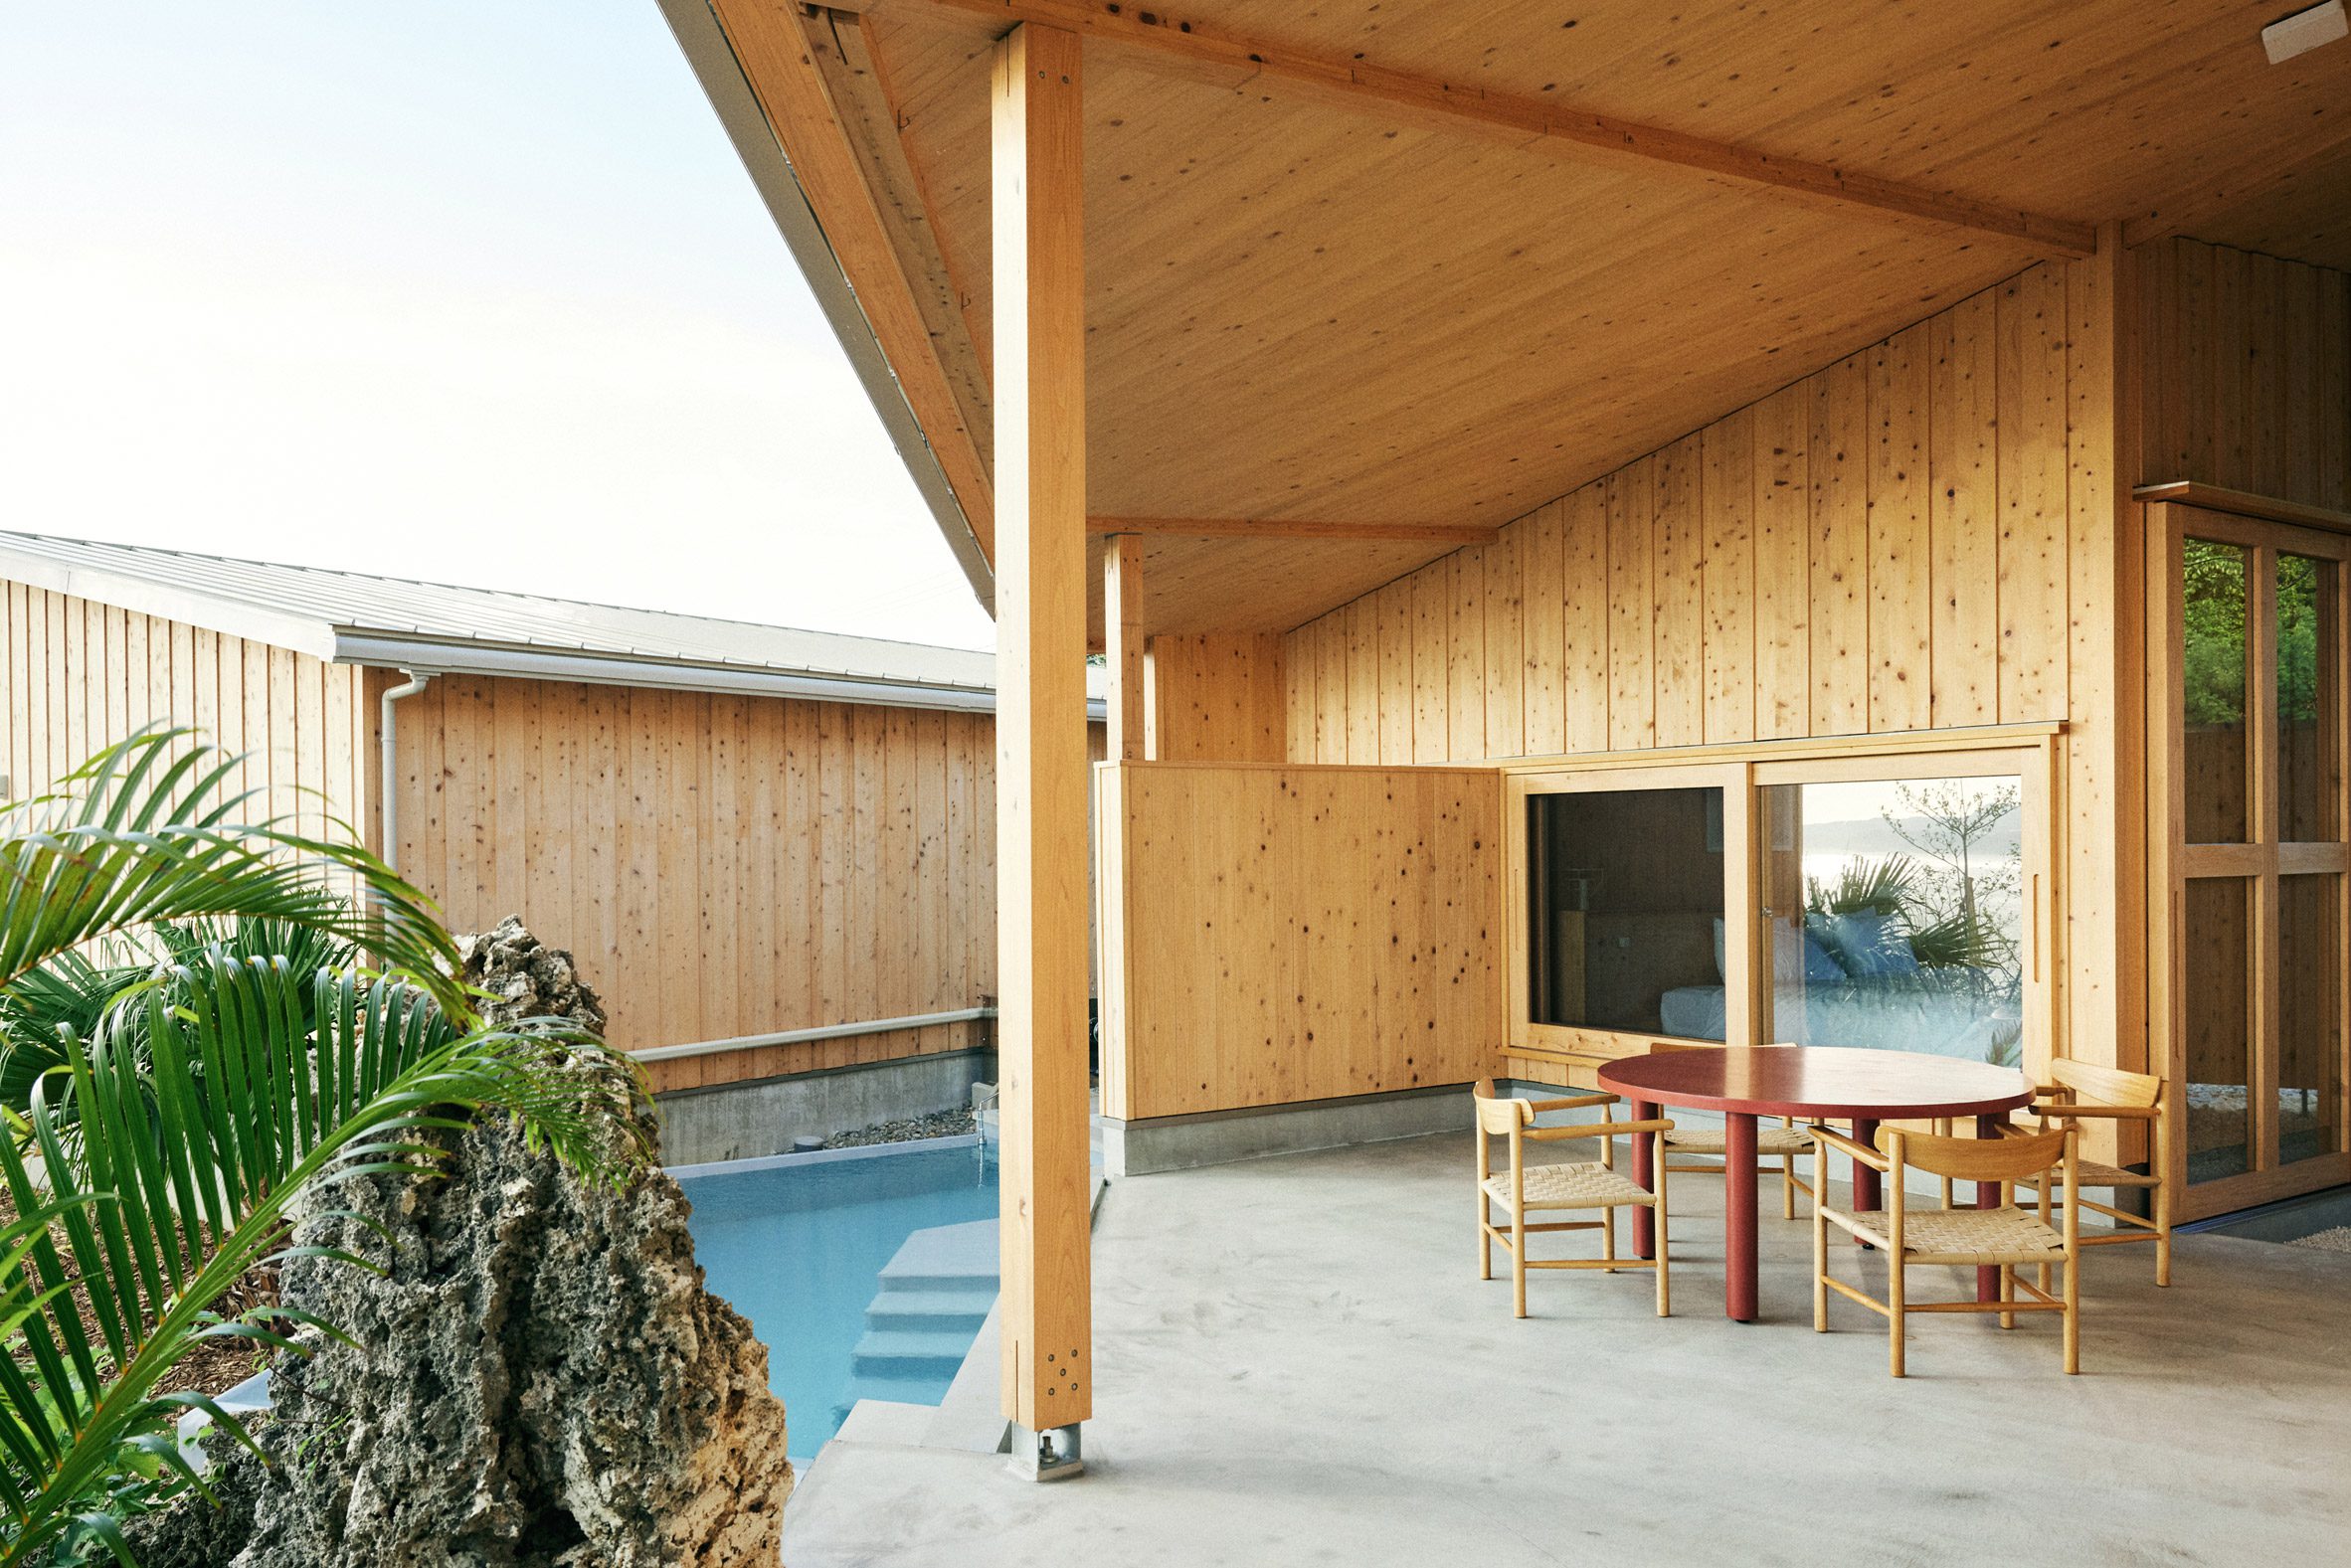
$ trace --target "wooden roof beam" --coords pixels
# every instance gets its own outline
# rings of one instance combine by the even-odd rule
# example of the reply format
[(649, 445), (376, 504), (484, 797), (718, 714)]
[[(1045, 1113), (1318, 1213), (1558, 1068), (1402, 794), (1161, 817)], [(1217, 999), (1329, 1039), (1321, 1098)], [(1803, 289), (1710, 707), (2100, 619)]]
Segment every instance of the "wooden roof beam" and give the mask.
[(757, 0), (712, 0), (712, 8), (864, 315), (984, 553), (993, 559), (995, 509), (992, 471), (982, 442), (958, 398), (901, 255), (906, 231), (880, 213), (809, 30), (816, 24), (798, 6), (783, 7)]
[(1499, 528), (1474, 525), (1388, 524), (1274, 519), (1154, 517), (1146, 516), (1088, 516), (1087, 533), (1093, 536), (1142, 535), (1187, 538), (1307, 539), (1312, 540), (1425, 543), (1442, 543), (1464, 546), (1491, 544), (1499, 538)]
[(927, 7), (992, 17), (1008, 27), (1030, 21), (1062, 28), (1187, 70), (1261, 75), (1331, 104), (1484, 136), (1520, 146), (1638, 162), (1906, 221), (1996, 236), (2048, 257), (2085, 258), (2095, 253), (2094, 226), (1591, 112), (1535, 97), (1506, 93), (1378, 66), (1356, 58), (1328, 58), (1264, 42), (1225, 36), (1148, 5), (1118, 0), (839, 0), (840, 9), (872, 12)]

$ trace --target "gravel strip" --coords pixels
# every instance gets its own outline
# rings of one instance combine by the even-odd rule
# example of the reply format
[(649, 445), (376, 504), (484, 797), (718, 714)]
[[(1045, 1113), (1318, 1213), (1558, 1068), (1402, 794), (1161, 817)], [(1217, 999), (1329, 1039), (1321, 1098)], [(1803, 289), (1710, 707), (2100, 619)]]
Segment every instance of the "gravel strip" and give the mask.
[(969, 1134), (976, 1131), (975, 1119), (970, 1110), (943, 1111), (919, 1117), (885, 1122), (856, 1131), (831, 1135), (822, 1146), (826, 1148), (841, 1148)]

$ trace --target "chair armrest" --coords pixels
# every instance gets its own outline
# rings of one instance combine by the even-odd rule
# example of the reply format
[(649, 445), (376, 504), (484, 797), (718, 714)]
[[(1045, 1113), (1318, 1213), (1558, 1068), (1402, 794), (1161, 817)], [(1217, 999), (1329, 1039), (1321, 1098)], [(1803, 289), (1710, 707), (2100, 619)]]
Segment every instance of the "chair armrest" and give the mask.
[(2162, 1114), (2155, 1107), (2128, 1107), (2067, 1102), (2060, 1104), (2036, 1104), (2028, 1108), (2033, 1113), (2056, 1120), (2085, 1118), (2154, 1121)]
[(1594, 1093), (1587, 1095), (1528, 1102), (1533, 1112), (1539, 1115), (1547, 1112), (1614, 1104), (1621, 1098), (1612, 1093)]
[(1891, 1160), (1889, 1156), (1823, 1127), (1816, 1126), (1813, 1130), (1817, 1147), (1834, 1148), (1865, 1164), (1883, 1172), (1891, 1170)]
[(1671, 1120), (1655, 1119), (1635, 1122), (1607, 1122), (1546, 1129), (1531, 1129), (1523, 1135), (1532, 1139), (1561, 1140), (1572, 1138), (1607, 1136), (1629, 1133), (1661, 1133), (1673, 1131), (1675, 1126)]

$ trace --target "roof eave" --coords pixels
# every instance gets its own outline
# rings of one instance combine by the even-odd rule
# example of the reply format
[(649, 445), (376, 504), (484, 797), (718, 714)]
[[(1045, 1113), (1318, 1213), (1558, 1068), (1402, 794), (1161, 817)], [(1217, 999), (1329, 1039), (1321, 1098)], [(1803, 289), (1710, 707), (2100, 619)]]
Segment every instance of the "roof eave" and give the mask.
[(658, 0), (672, 32), (916, 486), (983, 608), (994, 613), (994, 571), (810, 203), (708, 0)]
[[(997, 705), (994, 689), (661, 658), (639, 654), (617, 654), (390, 634), (377, 629), (345, 626), (336, 628), (334, 662), (417, 672), (559, 681), (948, 711), (993, 713)], [(1088, 699), (1088, 719), (1102, 721), (1106, 710), (1102, 698)]]
[(294, 614), (234, 598), (185, 590), (131, 575), (61, 563), (36, 554), (0, 548), (0, 578), (226, 635), (264, 642), (332, 662), (336, 645), (336, 628), (324, 618)]

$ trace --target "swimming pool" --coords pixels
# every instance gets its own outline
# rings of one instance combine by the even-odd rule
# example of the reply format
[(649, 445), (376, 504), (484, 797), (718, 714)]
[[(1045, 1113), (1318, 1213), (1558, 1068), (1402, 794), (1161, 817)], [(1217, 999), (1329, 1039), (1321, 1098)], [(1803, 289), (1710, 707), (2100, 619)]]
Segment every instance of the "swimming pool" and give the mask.
[(942, 1398), (997, 1292), (995, 1228), (997, 1186), (995, 1150), (968, 1136), (673, 1169), (693, 1208), (690, 1227), (709, 1288), (745, 1314), (769, 1349), (771, 1387), (786, 1402), (790, 1453), (796, 1462), (812, 1458), (860, 1397), (935, 1404)]

